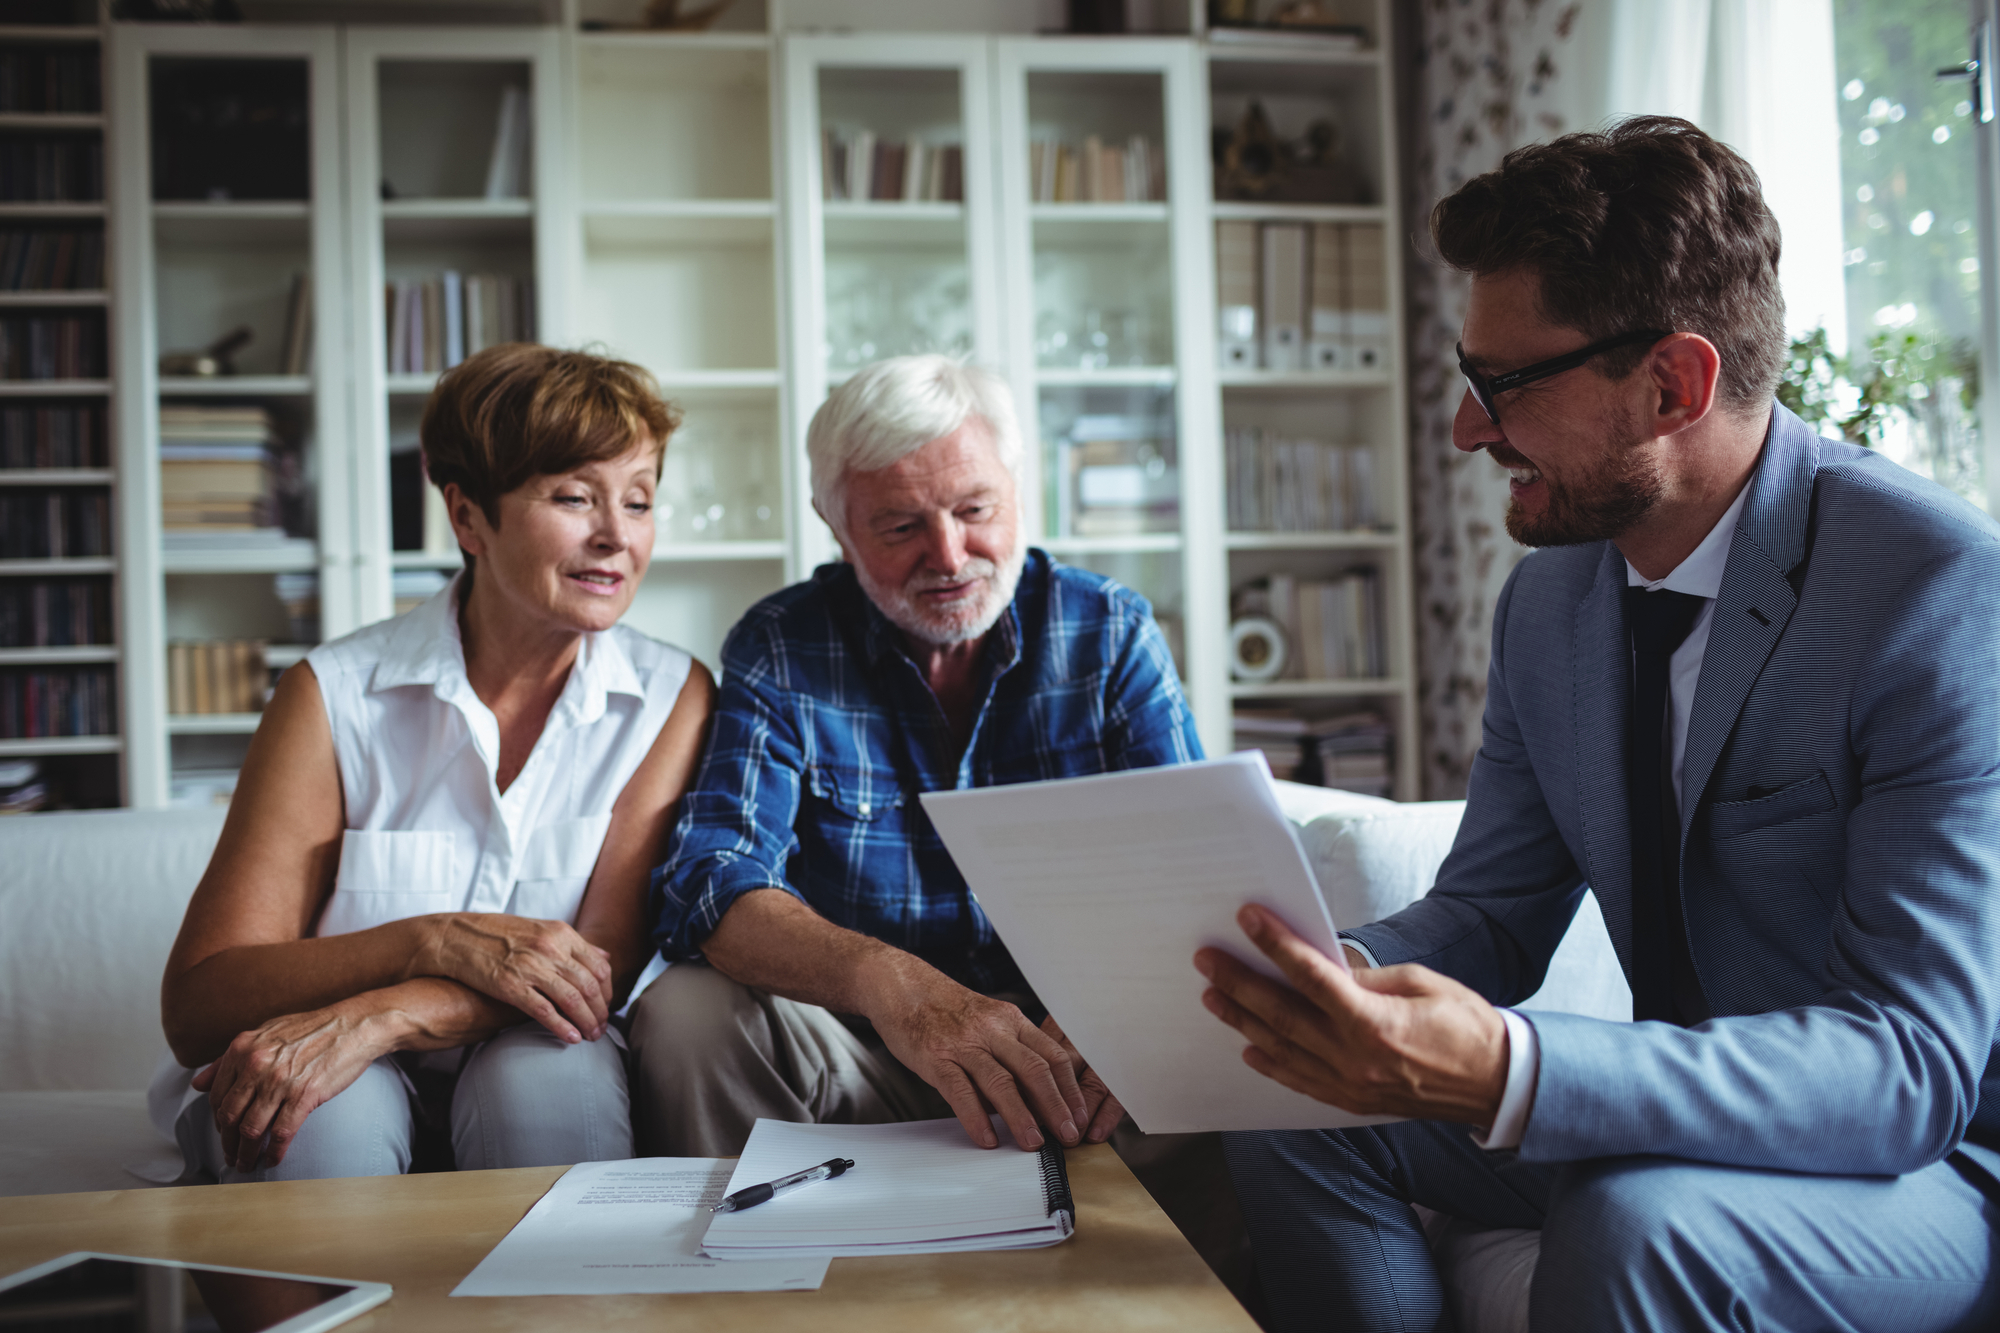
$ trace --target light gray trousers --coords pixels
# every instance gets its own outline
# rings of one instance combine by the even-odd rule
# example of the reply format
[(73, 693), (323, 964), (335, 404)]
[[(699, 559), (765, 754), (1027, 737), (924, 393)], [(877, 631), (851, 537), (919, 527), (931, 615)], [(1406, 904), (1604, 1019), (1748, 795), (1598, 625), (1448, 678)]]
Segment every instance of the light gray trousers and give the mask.
[[(631, 1158), (633, 1154), (630, 1110), (623, 1055), (609, 1036), (570, 1047), (536, 1024), (527, 1022), (472, 1048), (450, 1091), (450, 1124), (454, 1163), (461, 1170), (550, 1165)], [(281, 1164), (242, 1174), (226, 1165), (208, 1096), (195, 1097), (183, 1110), (175, 1126), (187, 1163), (209, 1179), (224, 1183), (404, 1174), (412, 1165), (418, 1110), (413, 1086), (395, 1056), (375, 1060), (352, 1085), (311, 1113)]]
[(756, 1119), (762, 1117), (796, 1123), (881, 1123), (946, 1117), (953, 1113), (943, 1097), (878, 1045), (865, 1041), (826, 1009), (781, 998), (737, 983), (705, 964), (676, 963), (648, 988), (634, 1007), (629, 1042), (635, 1058), (634, 1123), (639, 1151), (646, 1156), (732, 1156), (740, 1154)]

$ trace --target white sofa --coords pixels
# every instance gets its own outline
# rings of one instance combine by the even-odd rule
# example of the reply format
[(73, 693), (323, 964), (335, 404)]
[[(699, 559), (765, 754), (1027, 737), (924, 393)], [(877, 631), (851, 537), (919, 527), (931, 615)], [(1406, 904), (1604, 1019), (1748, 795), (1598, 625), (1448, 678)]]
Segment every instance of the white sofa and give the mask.
[[(0, 1035), (0, 1196), (139, 1188), (173, 1179), (179, 1151), (150, 1128), (143, 1089), (163, 1049), (157, 993), (165, 959), (222, 824), (221, 811), (163, 812), (109, 811), (0, 819)], [(1389, 914), (1427, 890), (1456, 830), (1462, 807), (1456, 802), (1402, 804), (1281, 782), (1281, 800), (1297, 828), (1339, 925), (1357, 924)], [(1470, 1232), (1443, 1218), (1432, 1219), (1434, 1243), (1445, 1260), (1461, 1328), (1477, 1333), (1525, 1328), (1525, 1294), (1535, 1255), (1535, 1233)], [(1525, 1006), (1630, 1019), (1630, 998), (1593, 900), (1587, 899), (1539, 994)]]

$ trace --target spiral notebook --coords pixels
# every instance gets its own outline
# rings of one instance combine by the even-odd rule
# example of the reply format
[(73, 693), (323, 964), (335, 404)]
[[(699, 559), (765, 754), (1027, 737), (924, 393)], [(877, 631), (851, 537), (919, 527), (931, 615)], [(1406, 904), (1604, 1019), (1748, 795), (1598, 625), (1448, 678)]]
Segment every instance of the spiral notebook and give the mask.
[(1022, 1152), (998, 1117), (994, 1119), (1001, 1146), (990, 1150), (974, 1147), (956, 1119), (872, 1125), (824, 1125), (758, 1120), (727, 1187), (731, 1193), (841, 1156), (857, 1165), (836, 1179), (798, 1189), (760, 1206), (715, 1217), (704, 1235), (702, 1250), (715, 1259), (807, 1258), (1031, 1248), (1056, 1244), (1072, 1234), (1075, 1216), (1062, 1148), (1051, 1139), (1039, 1152)]

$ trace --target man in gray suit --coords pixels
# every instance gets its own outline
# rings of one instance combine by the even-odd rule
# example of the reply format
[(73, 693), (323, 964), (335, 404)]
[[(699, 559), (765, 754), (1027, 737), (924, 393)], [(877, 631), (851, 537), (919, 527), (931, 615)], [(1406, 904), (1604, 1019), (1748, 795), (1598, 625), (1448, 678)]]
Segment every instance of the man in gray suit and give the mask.
[[(1444, 261), (1473, 275), (1460, 355), (1470, 387), (1454, 424), (1457, 448), (1487, 451), (1512, 474), (1509, 532), (1531, 547), (1497, 604), (1483, 737), (1458, 838), (1429, 896), (1388, 920), (1345, 933), (1347, 972), (1252, 906), (1241, 924), (1292, 984), (1269, 981), (1217, 949), (1197, 954), (1212, 1010), (1247, 1036), (1252, 1067), (1346, 1110), (1411, 1117), (1371, 1129), (1230, 1136), (1230, 1162), (1279, 1327), (1426, 1330), (1451, 1322), (1412, 1203), (1487, 1225), (1542, 1230), (1530, 1309), (1533, 1329), (1989, 1329), (2000, 1316), (2000, 1064), (2000, 527), (1958, 499), (1862, 449), (1823, 440), (1772, 399), (1785, 353), (1777, 230), (1748, 164), (1686, 122), (1650, 117), (1520, 150), (1437, 206), (1431, 228)], [(1595, 892), (1634, 993), (1635, 1024), (1496, 1008), (1532, 995), (1584, 892)]]

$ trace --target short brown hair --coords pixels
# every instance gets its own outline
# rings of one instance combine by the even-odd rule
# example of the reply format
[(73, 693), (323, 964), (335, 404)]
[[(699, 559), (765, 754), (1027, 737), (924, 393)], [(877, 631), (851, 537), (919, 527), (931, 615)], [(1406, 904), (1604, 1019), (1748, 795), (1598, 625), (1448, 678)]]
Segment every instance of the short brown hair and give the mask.
[[(1438, 254), (1452, 267), (1479, 277), (1523, 268), (1539, 277), (1541, 315), (1593, 341), (1647, 328), (1700, 333), (1720, 354), (1719, 399), (1740, 410), (1769, 408), (1787, 352), (1782, 291), (1778, 283), (1781, 231), (1763, 199), (1758, 178), (1745, 159), (1686, 120), (1661, 115), (1628, 118), (1601, 132), (1576, 133), (1509, 152), (1498, 168), (1475, 178), (1435, 205), (1429, 223)], [(1644, 346), (1604, 353), (1602, 371), (1621, 379), (1645, 357)]]
[(681, 422), (679, 410), (661, 398), (656, 381), (641, 366), (581, 352), (559, 350), (531, 343), (507, 343), (485, 348), (443, 374), (425, 409), (419, 431), (425, 470), (433, 485), (457, 484), (497, 527), (500, 497), (536, 477), (558, 474), (625, 454), (642, 435), (651, 435), (662, 462), (668, 438)]

